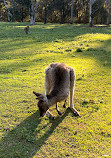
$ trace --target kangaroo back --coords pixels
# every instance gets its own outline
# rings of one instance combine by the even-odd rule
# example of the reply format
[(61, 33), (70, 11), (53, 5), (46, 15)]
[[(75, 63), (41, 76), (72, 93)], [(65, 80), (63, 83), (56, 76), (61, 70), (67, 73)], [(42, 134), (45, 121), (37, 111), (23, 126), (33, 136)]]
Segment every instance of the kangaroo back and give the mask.
[(38, 101), (39, 99), (38, 106), (40, 111), (40, 115), (43, 116), (45, 115), (46, 111), (50, 114), (48, 110), (52, 105), (56, 104), (56, 108), (59, 114), (60, 114), (60, 112), (57, 108), (57, 103), (65, 100), (65, 104), (67, 99), (67, 98), (70, 92), (70, 102), (69, 106), (70, 108), (76, 116), (79, 116), (79, 113), (75, 110), (73, 102), (74, 90), (75, 76), (74, 69), (70, 67), (67, 67), (65, 64), (61, 63), (53, 63), (55, 64), (50, 64), (50, 66), (45, 69), (45, 95), (39, 93), (33, 92), (37, 97)]

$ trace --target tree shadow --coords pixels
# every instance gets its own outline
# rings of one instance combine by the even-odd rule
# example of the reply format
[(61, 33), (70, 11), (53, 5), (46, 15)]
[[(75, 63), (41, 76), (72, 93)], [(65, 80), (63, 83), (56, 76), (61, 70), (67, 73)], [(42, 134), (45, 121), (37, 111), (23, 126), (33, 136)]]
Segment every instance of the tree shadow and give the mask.
[(111, 39), (109, 39), (105, 41), (104, 42), (102, 45), (103, 46), (92, 48), (94, 47), (89, 47), (88, 49), (84, 51), (84, 49), (81, 53), (80, 51), (79, 54), (82, 58), (89, 58), (87, 59), (91, 58), (96, 59), (97, 63), (101, 66), (100, 67), (102, 66), (107, 68), (111, 68), (111, 51), (110, 49)]
[(18, 157), (20, 158), (25, 157), (29, 158), (33, 157), (45, 143), (45, 142), (53, 132), (56, 128), (63, 120), (68, 114), (70, 111), (68, 108), (61, 117), (59, 115), (55, 120), (51, 120), (50, 119), (49, 124), (51, 124), (50, 128), (49, 126), (49, 130), (46, 130), (45, 134), (42, 136), (37, 140), (36, 141), (35, 135), (40, 134), (40, 131), (44, 129), (45, 128), (47, 128), (48, 124), (41, 129), (39, 127), (39, 129), (37, 132), (36, 129), (40, 124), (42, 119), (40, 118), (39, 117), (39, 112), (37, 111), (33, 114), (27, 118), (22, 122), (14, 129), (11, 131), (9, 131), (5, 137), (1, 139), (0, 143), (1, 145), (1, 149), (2, 157), (13, 158)]
[[(7, 53), (1, 53), (0, 58), (2, 61), (2, 58), (7, 60), (10, 59), (21, 59), (19, 63), (13, 62), (15, 63), (8, 63), (8, 66), (5, 65), (7, 64), (3, 64), (3, 66), (1, 66), (0, 73), (9, 73), (15, 70), (19, 70), (25, 67), (29, 68), (28, 67), (35, 65), (38, 63), (44, 63), (45, 59), (44, 57), (39, 57), (39, 51), (34, 53), (27, 51), (29, 52), (25, 53), (21, 51), (22, 52), (15, 53), (9, 52), (9, 54)], [(68, 38), (69, 38), (68, 41), (72, 40), (73, 39), (77, 36), (82, 34), (83, 36), (83, 31), (81, 32), (83, 29), (82, 26), (72, 26), (68, 28), (68, 26), (66, 25), (60, 25), (54, 26), (54, 29), (51, 34), (50, 29), (47, 29), (48, 26), (47, 24), (47, 28), (45, 25), (44, 28), (36, 28), (38, 31), (40, 35), (41, 33), (40, 41), (43, 39), (45, 39), (41, 36), (45, 34), (42, 34), (41, 30), (44, 30), (46, 33), (46, 37), (49, 39), (46, 39), (46, 41), (48, 40), (48, 42), (54, 40), (52, 39), (57, 40), (56, 38), (63, 40), (63, 39), (67, 37), (67, 33), (69, 33)], [(109, 46), (111, 42), (110, 38), (109, 40), (103, 41), (99, 44), (102, 44), (102, 47), (94, 48), (87, 48), (90, 50), (85, 50), (86, 54), (82, 52), (83, 53), (79, 53), (81, 56), (86, 57), (91, 57), (91, 56), (97, 60), (99, 64), (101, 64), (108, 67), (109, 66), (110, 68), (111, 64), (110, 60), (110, 55), (111, 51), (108, 51), (103, 48), (107, 45)], [(20, 43), (13, 43), (9, 45), (8, 43), (7, 43), (0, 48), (5, 47), (5, 51), (9, 50), (20, 49), (21, 49), (20, 45), (22, 44)], [(93, 28), (84, 29), (84, 34), (89, 32), (92, 33), (103, 33), (103, 28), (98, 28), (97, 26), (97, 29)], [(22, 43), (23, 48), (28, 47), (30, 47), (30, 44), (34, 44), (38, 42), (37, 41), (36, 36), (35, 39), (32, 41), (30, 41)], [(104, 33), (108, 33), (109, 34), (111, 30), (110, 27), (104, 29)], [(33, 58), (35, 54), (37, 54), (38, 54), (38, 58), (36, 55), (36, 59), (32, 60), (28, 58), (31, 57)], [(64, 35), (63, 31), (64, 29), (62, 28), (68, 29)], [(61, 34), (61, 36), (59, 35), (57, 35), (58, 30), (60, 30)], [(54, 35), (53, 38), (49, 38), (49, 34), (50, 34), (50, 36)], [(76, 28), (77, 27), (79, 31), (77, 32), (75, 32)], [(73, 28), (74, 32), (74, 34), (71, 34)], [(59, 52), (53, 51), (51, 52), (56, 53), (58, 53)], [(28, 36), (32, 38), (34, 37), (34, 35), (31, 37), (30, 35)], [(50, 26), (52, 26), (53, 25), (48, 25)], [(31, 28), (34, 29), (36, 29), (35, 28)], [(69, 55), (68, 52), (67, 55)], [(71, 37), (73, 36), (74, 38)], [(61, 45), (63, 44), (62, 42)], [(86, 27), (85, 25), (84, 27)], [(33, 32), (35, 32), (34, 30)], [(66, 33), (66, 37), (65, 36)], [(52, 55), (53, 57), (53, 54)]]
[[(12, 158), (16, 158), (16, 157), (20, 158), (25, 157), (29, 158), (33, 157), (36, 153), (42, 147), (53, 132), (57, 127), (69, 113), (69, 110), (65, 110), (67, 111), (60, 117), (57, 117), (56, 120), (52, 120), (50, 121), (51, 127), (49, 127), (49, 131), (48, 129), (43, 136), (40, 136), (40, 138), (36, 140), (35, 137), (36, 133), (38, 136), (41, 130), (46, 128), (46, 126), (45, 126), (41, 129), (39, 128), (38, 127), (41, 123), (41, 118), (40, 120), (39, 115), (38, 111), (33, 114), (22, 122), (15, 128), (11, 131), (8, 131), (8, 128), (7, 131), (7, 135), (2, 138), (0, 142), (1, 146), (1, 149), (2, 157)], [(65, 25), (58, 25), (53, 28), (53, 30), (51, 29), (46, 29), (45, 25), (44, 24), (44, 28), (37, 28), (38, 33), (40, 30), (39, 36), (39, 40), (42, 41), (44, 40), (44, 33), (46, 37), (46, 42), (52, 42), (53, 40), (60, 39), (65, 40), (63, 39), (67, 38), (67, 33), (69, 33), (69, 36), (68, 41), (72, 40), (72, 36), (74, 37), (73, 40), (76, 36), (81, 35), (83, 35), (83, 30), (82, 26), (81, 28), (80, 26), (78, 31), (75, 29), (79, 27), (77, 26), (71, 26), (71, 28), (67, 27), (67, 31)], [(89, 58), (90, 57), (97, 59), (100, 65), (103, 65), (108, 67), (111, 66), (111, 58), (108, 57), (111, 53), (111, 51), (108, 51), (104, 50), (104, 46), (111, 42), (111, 40), (106, 40), (108, 41), (104, 42), (103, 47), (90, 49), (86, 52), (79, 53), (80, 56), (84, 58), (85, 57)], [(13, 63), (8, 66), (8, 68), (14, 70), (19, 69), (25, 66), (27, 68), (32, 65), (36, 65), (38, 62), (42, 63), (44, 62), (44, 58), (39, 58), (39, 56), (36, 60), (26, 61), (22, 61), (16, 68), (16, 62), (14, 65)], [(84, 34), (87, 33), (103, 33), (103, 32), (102, 28), (97, 28), (95, 31), (95, 28), (86, 28), (84, 32)], [(33, 41), (29, 41), (28, 43), (23, 43), (23, 47), (28, 47), (29, 44), (32, 44), (32, 42), (36, 43), (38, 38), (35, 38), (35, 34), (33, 37), (29, 34), (26, 38), (34, 38)], [(17, 50), (21, 43), (17, 45), (15, 42), (10, 46), (7, 42), (6, 45), (7, 50), (13, 50), (17, 46)], [(21, 29), (17, 28), (19, 29), (14, 28), (12, 31), (14, 32), (15, 30), (15, 33), (12, 38), (9, 33), (9, 37), (13, 40), (16, 36), (16, 31), (20, 30), (20, 38), (22, 38), (21, 34), (22, 34), (21, 27)], [(109, 28), (104, 28), (104, 33), (111, 33), (111, 29)], [(6, 73), (8, 72), (5, 68), (5, 66), (1, 68), (3, 68), (3, 72), (4, 74), (4, 69)], [(26, 57), (30, 56), (34, 56), (29, 53), (25, 55)], [(54, 36), (50, 38), (47, 36), (50, 32), (50, 36)], [(65, 32), (64, 29), (60, 34), (59, 29), (60, 31), (64, 28), (65, 28)], [(41, 36), (41, 31), (45, 31)], [(73, 35), (72, 33), (72, 28), (74, 31)], [(5, 30), (4, 29), (3, 35), (5, 34)], [(22, 51), (21, 54), (17, 54), (21, 56), (22, 56)], [(36, 131), (37, 128), (40, 129)], [(12, 23), (11, 26), (13, 26)], [(36, 28), (31, 28), (34, 29)], [(65, 33), (62, 32), (64, 31)]]

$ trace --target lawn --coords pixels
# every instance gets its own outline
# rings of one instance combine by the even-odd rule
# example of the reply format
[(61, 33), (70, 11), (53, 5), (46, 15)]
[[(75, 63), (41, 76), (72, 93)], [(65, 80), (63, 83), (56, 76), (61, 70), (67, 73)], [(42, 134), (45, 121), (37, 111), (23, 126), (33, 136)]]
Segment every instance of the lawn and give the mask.
[[(99, 26), (90, 28), (86, 25), (74, 25), (66, 24), (62, 25), (58, 24), (48, 24), (44, 25), (40, 23), (30, 27), (29, 33), (27, 36), (24, 32), (24, 28), (28, 23), (0, 23), (0, 24), (0, 118), (1, 122), (0, 133), (1, 140), (0, 141), (0, 158), (67, 158), (65, 157), (74, 158), (111, 158), (111, 27), (101, 27)], [(74, 68), (76, 73), (76, 82), (74, 100), (75, 106), (82, 117), (75, 117), (71, 111), (62, 108), (62, 103), (59, 104), (60, 109), (64, 114), (59, 117), (53, 105), (50, 110), (55, 116), (55, 120), (51, 120), (46, 117), (40, 118), (36, 100), (33, 94), (33, 90), (37, 92), (44, 93), (44, 70), (51, 62), (62, 62)], [(67, 102), (67, 108), (68, 106), (68, 100)]]

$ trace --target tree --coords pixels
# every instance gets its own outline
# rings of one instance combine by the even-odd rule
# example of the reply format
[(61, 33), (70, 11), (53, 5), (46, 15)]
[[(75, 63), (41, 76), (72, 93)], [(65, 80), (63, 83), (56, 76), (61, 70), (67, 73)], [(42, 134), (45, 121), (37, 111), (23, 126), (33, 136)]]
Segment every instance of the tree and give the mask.
[(54, 2), (55, 6), (54, 4), (56, 11), (58, 11), (58, 13), (60, 16), (60, 22), (61, 24), (65, 23), (66, 17), (70, 16), (70, 10), (71, 0), (57, 0), (59, 1), (55, 0)]
[(36, 19), (36, 15), (38, 21), (42, 21), (45, 23), (44, 24), (48, 22), (60, 22), (61, 24), (67, 22), (72, 24), (73, 22), (78, 23), (88, 23), (89, 21), (89, 26), (93, 27), (93, 22), (96, 23), (105, 23), (109, 24), (110, 23), (111, 5), (111, 0), (0, 0), (0, 19), (4, 21), (14, 21), (18, 21), (20, 22), (26, 20), (30, 21), (31, 26), (32, 25), (35, 24)]
[(29, 9), (30, 5), (28, 4), (30, 4), (30, 0), (10, 0), (10, 9), (13, 16), (13, 21), (17, 21), (21, 22), (22, 21), (23, 22), (26, 17), (30, 15), (29, 13)]
[(93, 19), (97, 19), (98, 23), (105, 24), (107, 20), (107, 17), (108, 13), (105, 6), (105, 0), (95, 0), (92, 6), (92, 17)]
[(72, 0), (71, 9), (71, 19), (70, 23), (73, 24), (73, 12), (74, 4), (74, 0)]
[(10, 9), (7, 2), (4, 0), (3, 1), (5, 6), (7, 10), (8, 16), (8, 20), (9, 22), (12, 21), (12, 16), (13, 18), (12, 12), (11, 14)]
[(90, 0), (89, 5), (90, 5), (89, 8), (89, 26), (92, 27), (93, 26), (93, 22), (92, 11), (93, 0)]
[(17, 20), (18, 22), (18, 19), (23, 22), (23, 19), (27, 17), (29, 14), (30, 16), (30, 25), (34, 25), (35, 24), (36, 16), (37, 9), (38, 5), (37, 0), (15, 0), (14, 3), (14, 9), (15, 17)]
[(110, 5), (110, 0), (106, 0), (106, 4), (107, 14), (108, 12), (107, 16), (107, 20), (106, 24), (109, 25), (110, 21), (110, 7), (111, 3)]
[(44, 24), (48, 23), (47, 22), (48, 19), (49, 21), (53, 18), (51, 17), (54, 16), (55, 1), (56, 0), (40, 0), (38, 10), (39, 10), (38, 13), (41, 17), (43, 20)]
[(36, 16), (37, 9), (38, 5), (37, 0), (31, 0), (30, 3), (30, 25), (34, 25), (35, 24)]
[(47, 5), (45, 5), (44, 10), (44, 24), (48, 23), (47, 22)]

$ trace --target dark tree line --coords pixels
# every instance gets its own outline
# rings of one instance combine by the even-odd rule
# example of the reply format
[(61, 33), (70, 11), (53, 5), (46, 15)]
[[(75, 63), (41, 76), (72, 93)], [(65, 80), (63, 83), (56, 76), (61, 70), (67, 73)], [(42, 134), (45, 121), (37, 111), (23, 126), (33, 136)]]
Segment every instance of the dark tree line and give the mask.
[(30, 21), (30, 23), (32, 26), (35, 22), (36, 21), (44, 22), (45, 25), (47, 22), (62, 23), (60, 24), (67, 23), (89, 23), (91, 27), (92, 25), (93, 27), (93, 23), (109, 24), (111, 21), (110, 14), (111, 16), (111, 1), (109, 0), (0, 0), (0, 21), (17, 21), (21, 22), (26, 21)]

